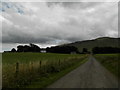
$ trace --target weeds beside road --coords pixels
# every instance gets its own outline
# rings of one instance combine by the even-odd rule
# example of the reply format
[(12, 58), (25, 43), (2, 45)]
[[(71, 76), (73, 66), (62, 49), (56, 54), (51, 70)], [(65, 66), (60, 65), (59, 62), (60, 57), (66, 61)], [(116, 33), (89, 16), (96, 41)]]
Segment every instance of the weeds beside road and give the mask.
[(119, 65), (120, 67), (119, 62), (120, 64), (119, 58), (119, 54), (98, 54), (94, 55), (97, 60), (105, 67), (117, 77), (119, 77), (120, 79), (120, 74)]
[(75, 68), (76, 67), (84, 62), (86, 57), (87, 57), (86, 55), (72, 54), (74, 55), (68, 54), (60, 54), (42, 53), (4, 53), (2, 54), (3, 58), (3, 63), (2, 67), (3, 73), (2, 72), (3, 78), (2, 77), (3, 84), (3, 88), (23, 88), (27, 86), (30, 87), (32, 87), (33, 82), (40, 81), (39, 83), (41, 88), (44, 87), (49, 84), (53, 82), (57, 79), (64, 75)]

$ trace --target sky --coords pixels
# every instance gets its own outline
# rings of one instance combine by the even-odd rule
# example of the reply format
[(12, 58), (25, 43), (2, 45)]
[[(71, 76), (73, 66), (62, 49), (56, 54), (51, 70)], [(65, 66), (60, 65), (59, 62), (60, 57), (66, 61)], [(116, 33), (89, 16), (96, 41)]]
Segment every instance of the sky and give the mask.
[(33, 43), (38, 45), (43, 48), (44, 47), (52, 46), (79, 41), (93, 39), (100, 37), (118, 37), (118, 3), (116, 2), (49, 2), (46, 1), (42, 2), (3, 2), (0, 6), (0, 21), (2, 24), (1, 28), (2, 28), (0, 35), (2, 38), (2, 51), (9, 50), (10, 50), (17, 47), (17, 45)]

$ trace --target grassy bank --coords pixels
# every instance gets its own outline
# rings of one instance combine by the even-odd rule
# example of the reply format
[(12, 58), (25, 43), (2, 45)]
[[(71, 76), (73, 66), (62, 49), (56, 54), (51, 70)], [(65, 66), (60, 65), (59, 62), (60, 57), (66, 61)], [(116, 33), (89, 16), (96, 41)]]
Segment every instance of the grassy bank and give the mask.
[(57, 80), (59, 79), (71, 71), (75, 69), (84, 63), (89, 59), (85, 58), (79, 61), (79, 62), (74, 64), (71, 66), (66, 68), (60, 72), (48, 74), (46, 77), (39, 78), (34, 82), (30, 84), (32, 85), (29, 85), (25, 88), (45, 88), (49, 85), (53, 83)]
[(42, 53), (3, 53), (2, 56), (3, 65), (2, 66), (3, 74), (2, 72), (3, 78), (3, 88), (20, 88), (27, 87), (25, 86), (31, 87), (35, 85), (37, 85), (37, 83), (35, 84), (32, 83), (38, 81), (40, 86), (38, 87), (45, 87), (59, 78), (75, 68), (76, 67), (81, 64), (86, 60), (83, 60), (87, 57), (86, 55), (72, 54), (60, 54)]
[(112, 73), (117, 77), (120, 78), (119, 65), (119, 55), (117, 54), (99, 54), (95, 55), (95, 58), (105, 67)]

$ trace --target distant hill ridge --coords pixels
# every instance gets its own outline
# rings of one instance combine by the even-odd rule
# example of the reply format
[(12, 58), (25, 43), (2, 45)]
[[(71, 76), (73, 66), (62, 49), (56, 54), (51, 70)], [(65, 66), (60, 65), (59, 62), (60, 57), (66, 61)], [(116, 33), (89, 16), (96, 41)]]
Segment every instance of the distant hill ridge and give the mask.
[(67, 46), (65, 45), (69, 46), (73, 46), (77, 47), (79, 51), (82, 51), (83, 48), (87, 48), (90, 52), (92, 49), (92, 48), (97, 47), (119, 47), (118, 43), (120, 40), (120, 38), (104, 37), (100, 37), (100, 38), (89, 40), (79, 41), (72, 43), (61, 45), (63, 46)]

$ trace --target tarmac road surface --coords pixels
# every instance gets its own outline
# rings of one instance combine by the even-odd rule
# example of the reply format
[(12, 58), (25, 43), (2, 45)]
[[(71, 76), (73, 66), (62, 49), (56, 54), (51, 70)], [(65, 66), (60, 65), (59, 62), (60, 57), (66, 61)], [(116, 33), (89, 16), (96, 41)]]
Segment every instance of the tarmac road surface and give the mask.
[(106, 69), (92, 56), (90, 56), (88, 61), (76, 69), (72, 71), (52, 84), (53, 85), (51, 85), (46, 88), (118, 88), (118, 81), (114, 75), (113, 75)]

